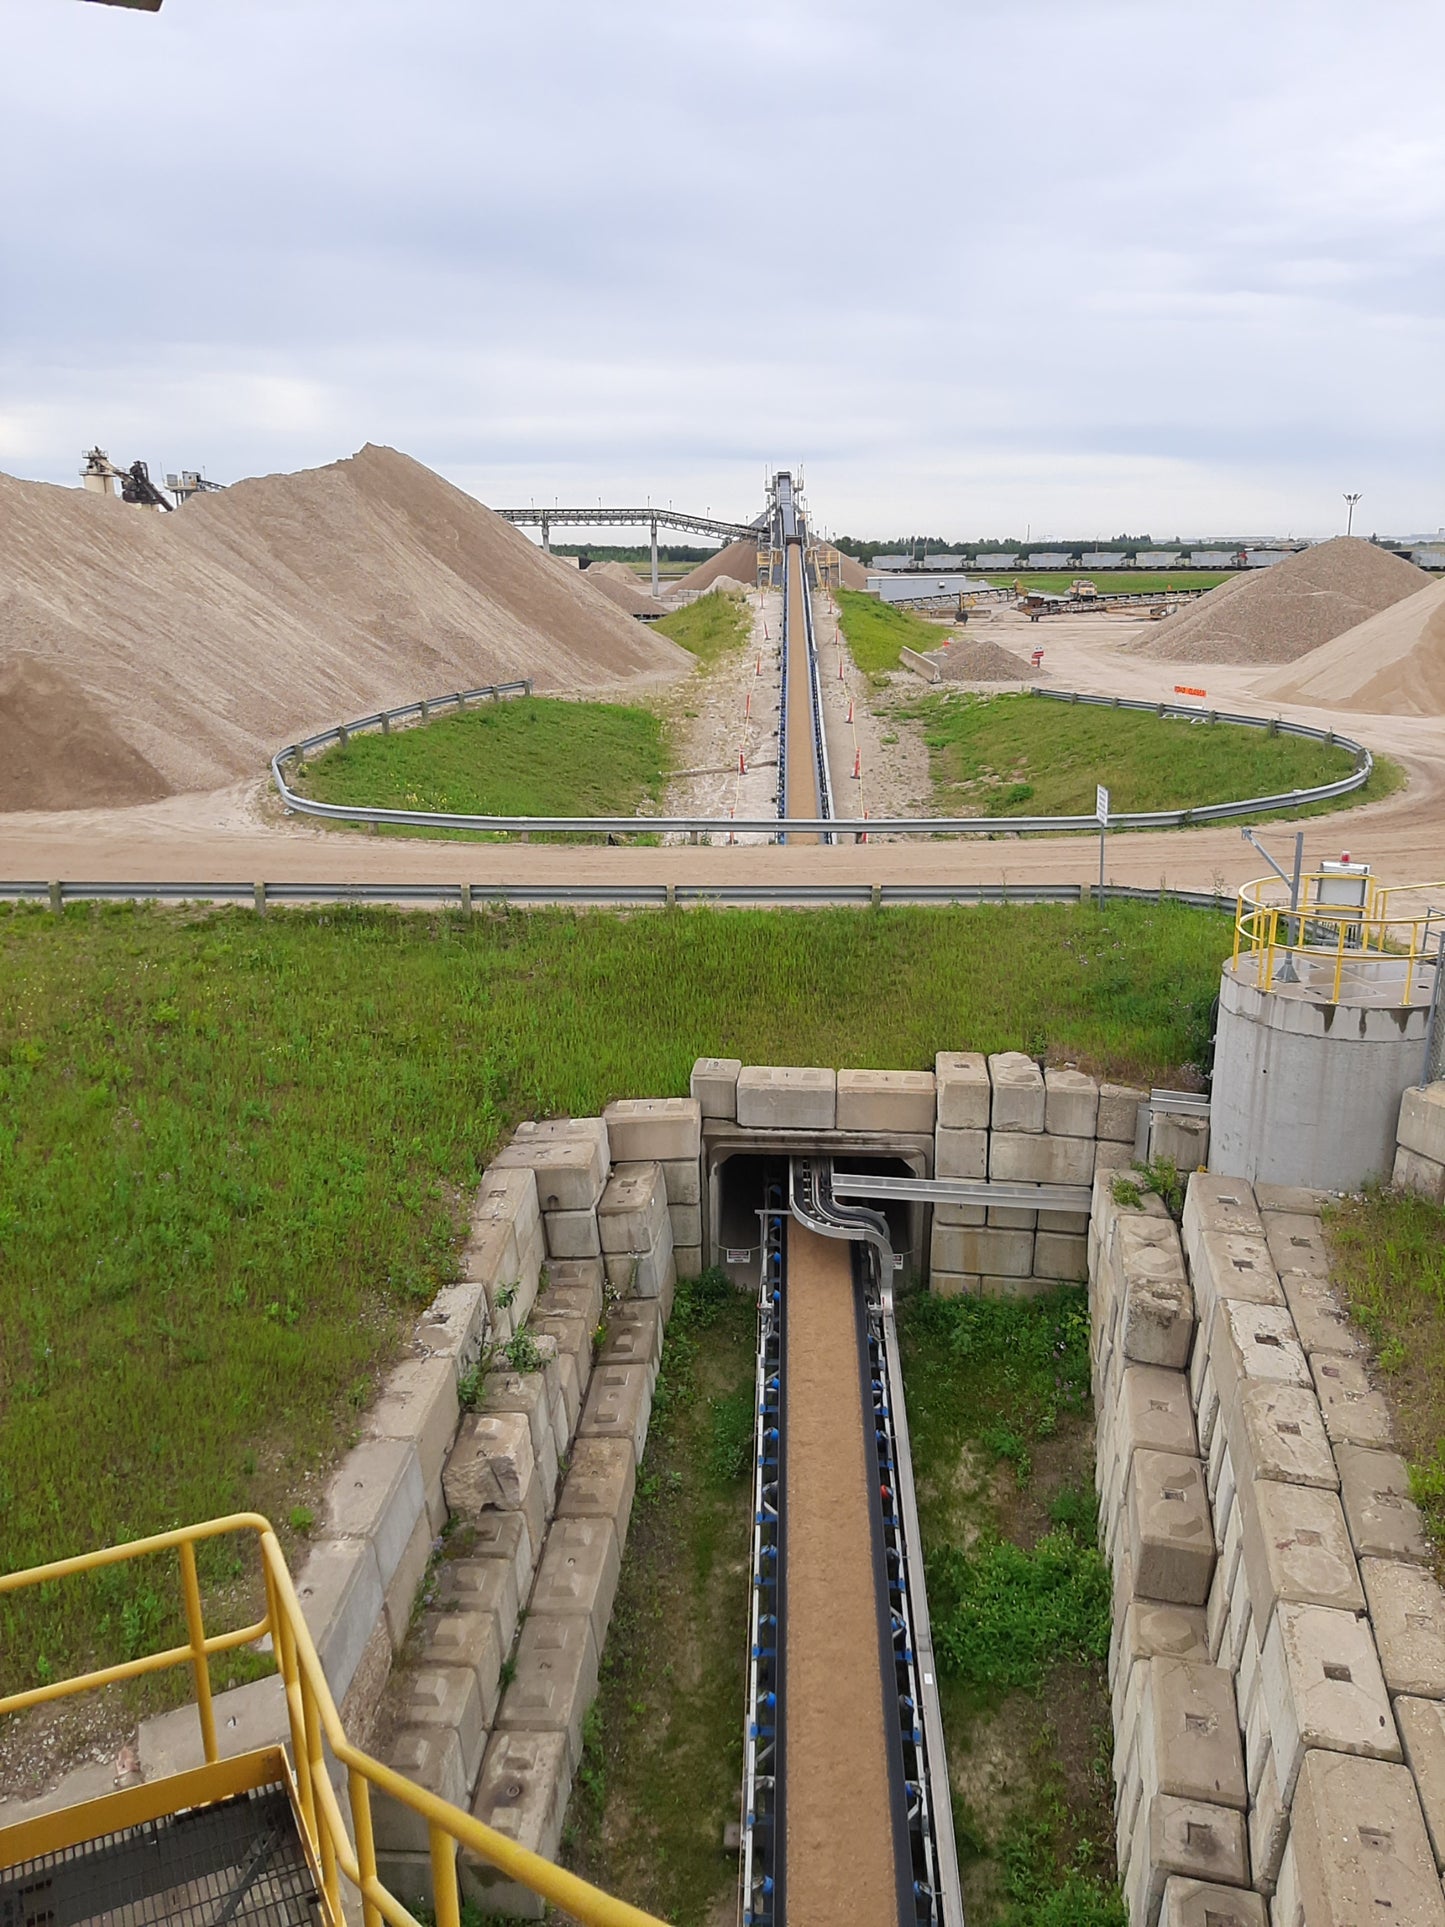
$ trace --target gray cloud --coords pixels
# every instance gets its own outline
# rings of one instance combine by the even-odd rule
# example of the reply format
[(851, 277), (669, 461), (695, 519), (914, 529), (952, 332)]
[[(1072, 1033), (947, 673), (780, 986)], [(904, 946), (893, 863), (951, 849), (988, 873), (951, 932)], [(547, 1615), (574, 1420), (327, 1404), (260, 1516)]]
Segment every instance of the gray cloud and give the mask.
[(331, 459), (368, 439), (396, 442), (489, 500), (630, 494), (751, 513), (768, 461), (806, 460), (816, 512), (836, 529), (1333, 528), (1344, 487), (1364, 489), (1368, 526), (1402, 530), (1445, 522), (1440, 455), (1445, 147), (1436, 100), (1433, 0), (1385, 0), (1367, 13), (1337, 0), (1084, 5), (1068, 0), (923, 0), (902, 15), (845, 0), (710, 7), (645, 0), (520, 10), (456, 0), (167, 0), (160, 16), (5, 0), (12, 61), (0, 83), (11, 178), (29, 183), (0, 207), (0, 466), (64, 482), (90, 440), (172, 466), (202, 462), (219, 478)]

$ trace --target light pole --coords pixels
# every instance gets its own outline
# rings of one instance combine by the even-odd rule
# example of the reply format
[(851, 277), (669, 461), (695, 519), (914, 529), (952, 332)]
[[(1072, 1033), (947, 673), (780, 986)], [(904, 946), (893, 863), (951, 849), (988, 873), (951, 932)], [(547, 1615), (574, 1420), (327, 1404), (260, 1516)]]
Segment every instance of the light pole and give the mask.
[(1352, 526), (1354, 507), (1361, 498), (1361, 492), (1347, 493), (1343, 497), (1348, 506), (1347, 527), (1347, 536), (1352, 534)]

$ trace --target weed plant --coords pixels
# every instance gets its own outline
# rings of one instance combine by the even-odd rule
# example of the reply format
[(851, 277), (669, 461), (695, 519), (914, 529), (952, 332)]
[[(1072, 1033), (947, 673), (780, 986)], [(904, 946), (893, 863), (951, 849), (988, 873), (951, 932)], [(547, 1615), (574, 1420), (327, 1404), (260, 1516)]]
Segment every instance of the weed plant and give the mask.
[[(235, 1509), (258, 1508), (285, 1526), (294, 1505), (314, 1508), (323, 1471), (348, 1444), (403, 1331), (453, 1272), (466, 1193), (508, 1130), (521, 1117), (596, 1113), (612, 1097), (684, 1092), (695, 1056), (730, 1053), (751, 1061), (926, 1068), (939, 1048), (1017, 1049), (1075, 1059), (1130, 1082), (1173, 1083), (1204, 1048), (1208, 1009), (1230, 933), (1224, 919), (1171, 906), (1116, 905), (1103, 912), (1058, 906), (886, 912), (408, 915), (377, 911), (181, 914), (120, 906), (0, 912), (0, 1435), (0, 1545), (16, 1569)], [(0, 1688), (138, 1652), (157, 1631), (181, 1638), (172, 1564), (126, 1568), (0, 1602)], [(255, 1603), (233, 1549), (213, 1543), (200, 1556), (211, 1602)], [(742, 1419), (723, 1407), (717, 1453), (735, 1464)]]
[(653, 626), (686, 649), (706, 668), (748, 643), (752, 630), (752, 616), (746, 597), (737, 593), (715, 591), (700, 596), (688, 605), (664, 617)]
[[(305, 765), (292, 787), (316, 800), (341, 805), (484, 815), (541, 816), (630, 816), (660, 797), (668, 763), (661, 722), (641, 707), (529, 697), (489, 704), (386, 735), (371, 733), (355, 736)], [(398, 826), (387, 832), (437, 836), (436, 831)]]
[[(921, 722), (932, 769), (935, 808), (950, 815), (995, 817), (1093, 814), (1096, 783), (1108, 785), (1115, 812), (1174, 810), (1316, 786), (1344, 779), (1354, 767), (1353, 755), (1343, 748), (1238, 725), (1158, 717), (1153, 713), (1056, 702), (1023, 694), (980, 695), (956, 691), (923, 695), (898, 713)], [(1379, 759), (1364, 788), (1319, 809), (1348, 807), (1389, 793), (1403, 782), (1403, 771), (1388, 759)]]
[[(1110, 1579), (1097, 1547), (1091, 1447), (1087, 1308), (1081, 1290), (1068, 1288), (1033, 1302), (914, 1295), (902, 1303), (899, 1321), (930, 1606), (955, 1792), (955, 1816), (970, 1922), (1007, 1927), (1123, 1927), (1125, 1916), (1112, 1878), (1108, 1708), (1100, 1683), (1110, 1635)], [(974, 1773), (972, 1755), (1007, 1733), (1012, 1771)]]

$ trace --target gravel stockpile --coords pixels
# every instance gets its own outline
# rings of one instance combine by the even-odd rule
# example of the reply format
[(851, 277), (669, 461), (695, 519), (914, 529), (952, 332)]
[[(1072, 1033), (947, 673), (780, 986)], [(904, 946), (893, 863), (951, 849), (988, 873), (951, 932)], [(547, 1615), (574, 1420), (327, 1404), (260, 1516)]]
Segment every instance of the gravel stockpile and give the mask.
[[(165, 515), (78, 490), (0, 477), (0, 670), (12, 693), (0, 755), (0, 810), (135, 802), (159, 794), (209, 789), (263, 770), (273, 749), (296, 736), (415, 697), (531, 674), (541, 690), (586, 690), (684, 672), (692, 659), (545, 556), (519, 532), (423, 466), (392, 450), (372, 446), (327, 468), (244, 481)], [(24, 737), (26, 757), (12, 753), (11, 735)]]
[(613, 603), (631, 615), (661, 615), (665, 612), (662, 604), (653, 598), (635, 572), (623, 562), (592, 563), (582, 574), (585, 583), (603, 594)]
[(1445, 716), (1445, 581), (1435, 580), (1257, 685), (1257, 693), (1272, 699), (1379, 714)]
[(840, 553), (840, 574), (841, 586), (845, 589), (866, 592), (868, 585), (868, 571), (864, 566), (849, 555)]
[(1345, 537), (1307, 549), (1270, 568), (1242, 573), (1152, 628), (1144, 638), (1124, 646), (1134, 653), (1162, 660), (1192, 663), (1266, 664), (1292, 662), (1425, 586), (1430, 577), (1412, 564), (1360, 538)]
[(710, 588), (718, 577), (726, 575), (740, 582), (755, 583), (757, 576), (757, 544), (753, 541), (740, 539), (729, 544), (673, 585), (678, 592), (701, 591)]
[(975, 682), (994, 681), (1027, 681), (1037, 677), (1027, 660), (990, 640), (960, 638), (942, 650), (929, 653), (927, 659), (937, 665), (944, 679)]

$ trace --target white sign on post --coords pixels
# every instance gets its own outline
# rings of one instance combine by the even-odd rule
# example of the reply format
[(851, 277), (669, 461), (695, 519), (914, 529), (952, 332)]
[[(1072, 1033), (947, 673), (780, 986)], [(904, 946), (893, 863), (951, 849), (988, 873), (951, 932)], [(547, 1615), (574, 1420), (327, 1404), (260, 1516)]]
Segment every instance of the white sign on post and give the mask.
[(1106, 786), (1099, 783), (1096, 787), (1096, 813), (1100, 830), (1099, 873), (1098, 893), (1102, 902), (1105, 892), (1105, 840), (1110, 808), (1110, 792)]

